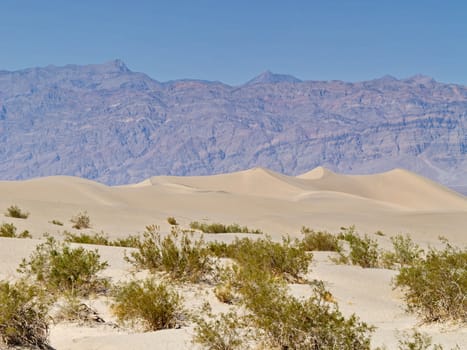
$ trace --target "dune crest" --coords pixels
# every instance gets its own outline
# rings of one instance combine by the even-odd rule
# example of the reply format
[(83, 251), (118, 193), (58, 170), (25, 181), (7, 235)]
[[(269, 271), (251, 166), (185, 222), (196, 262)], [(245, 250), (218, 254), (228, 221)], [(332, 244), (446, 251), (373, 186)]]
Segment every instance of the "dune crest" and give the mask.
[[(166, 217), (174, 216), (181, 222), (187, 224), (192, 221), (201, 220), (243, 224), (261, 229), (275, 236), (298, 233), (302, 225), (334, 231), (343, 226), (355, 224), (360, 230), (372, 232), (379, 230), (395, 233), (408, 232), (436, 239), (440, 235), (450, 235), (455, 240), (460, 240), (467, 224), (467, 198), (431, 181), (408, 171), (397, 169), (382, 174), (366, 175), (341, 175), (320, 167), (296, 177), (283, 175), (267, 169), (257, 168), (232, 173), (207, 176), (180, 177), (172, 176), (156, 176), (136, 184), (111, 187), (84, 179), (62, 176), (41, 178), (25, 181), (0, 181), (0, 210), (4, 210), (11, 205), (16, 204), (30, 212), (30, 219), (16, 222), (21, 229), (27, 229), (39, 235), (45, 232), (54, 232), (71, 229), (70, 218), (81, 211), (87, 211), (93, 222), (93, 229), (124, 235), (141, 231), (146, 225), (166, 223)], [(65, 223), (62, 228), (50, 223), (55, 219)]]
[(394, 169), (384, 173), (368, 175), (345, 175), (335, 173), (323, 167), (318, 167), (308, 172), (295, 177), (285, 175), (263, 168), (257, 168), (231, 173), (208, 176), (176, 177), (164, 176), (153, 177), (140, 184), (149, 184), (186, 192), (222, 192), (240, 195), (255, 196), (267, 198), (277, 198), (285, 200), (301, 199), (319, 196), (324, 192), (332, 192), (337, 202), (339, 195), (345, 197), (352, 196), (375, 201), (408, 210), (439, 211), (467, 211), (467, 202), (465, 197), (423, 177), (403, 169)]
[(305, 181), (309, 184), (310, 188), (321, 191), (329, 191), (352, 195), (361, 197), (376, 201), (385, 202), (405, 208), (409, 210), (440, 211), (467, 211), (467, 202), (465, 197), (445, 187), (419, 175), (403, 169), (394, 169), (383, 173), (367, 175), (346, 175), (334, 173), (322, 167), (318, 167), (307, 173), (298, 176), (297, 179)]
[(292, 178), (261, 167), (257, 167), (251, 169), (230, 173), (206, 176), (158, 176), (150, 178), (150, 181), (153, 186), (163, 186), (167, 187), (177, 185), (180, 189), (181, 187), (194, 192), (225, 192), (240, 195), (280, 198), (285, 198), (299, 194), (303, 190), (292, 182)]
[(297, 176), (297, 178), (309, 180), (315, 180), (324, 178), (331, 175), (334, 175), (335, 173), (325, 167), (319, 166), (307, 172)]

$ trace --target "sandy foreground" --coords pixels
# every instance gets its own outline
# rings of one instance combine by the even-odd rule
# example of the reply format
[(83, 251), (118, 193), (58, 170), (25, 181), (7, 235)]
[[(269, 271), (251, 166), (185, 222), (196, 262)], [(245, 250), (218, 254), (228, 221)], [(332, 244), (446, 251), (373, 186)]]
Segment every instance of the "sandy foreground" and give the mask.
[[(414, 240), (424, 247), (439, 244), (438, 236), (442, 235), (458, 246), (467, 245), (467, 198), (422, 177), (400, 169), (376, 175), (354, 176), (339, 175), (320, 167), (297, 177), (285, 176), (265, 169), (257, 168), (237, 173), (201, 177), (154, 177), (133, 185), (110, 187), (84, 179), (69, 177), (49, 177), (24, 181), (0, 182), (0, 212), (14, 203), (31, 214), (26, 220), (3, 217), (0, 222), (13, 223), (20, 230), (28, 229), (35, 239), (20, 239), (0, 238), (0, 279), (12, 280), (17, 277), (16, 269), (22, 258), (28, 257), (45, 232), (58, 237), (64, 230), (73, 231), (70, 218), (82, 211), (87, 211), (91, 219), (92, 228), (86, 232), (103, 232), (114, 238), (142, 232), (146, 225), (155, 224), (160, 226), (162, 231), (169, 231), (167, 217), (174, 216), (182, 227), (188, 227), (191, 221), (233, 223), (261, 229), (277, 240), (284, 234), (299, 237), (301, 226), (338, 233), (341, 226), (356, 225), (358, 232), (371, 234), (383, 248), (390, 248), (390, 236), (401, 233), (409, 233)], [(364, 269), (354, 266), (336, 265), (330, 262), (326, 252), (314, 253), (314, 258), (308, 277), (323, 280), (338, 302), (341, 310), (346, 316), (355, 313), (364, 321), (377, 327), (373, 340), (373, 346), (386, 344), (389, 349), (397, 349), (397, 333), (417, 326), (448, 349), (457, 343), (464, 350), (467, 343), (467, 328), (453, 325), (421, 325), (417, 318), (405, 312), (400, 292), (391, 288), (391, 280), (396, 272), (382, 269)], [(71, 323), (60, 323), (51, 328), (51, 345), (57, 349), (197, 349), (191, 342), (192, 328), (186, 327), (180, 329), (141, 333), (115, 326), (115, 320), (109, 311), (107, 299), (98, 298), (91, 300), (91, 304), (108, 323), (102, 325), (84, 326)], [(111, 266), (104, 272), (116, 282), (130, 279), (132, 267), (122, 259), (125, 249), (116, 247), (98, 247), (100, 254)], [(211, 290), (195, 287), (184, 287), (181, 291), (189, 308), (196, 308), (208, 300), (215, 311), (225, 311), (229, 308), (217, 301)], [(306, 297), (310, 287), (306, 285), (291, 285), (293, 295)], [(206, 240), (233, 240), (234, 234), (205, 235)], [(64, 226), (52, 225), (51, 220), (63, 221)], [(378, 230), (386, 233), (384, 237), (373, 235)]]

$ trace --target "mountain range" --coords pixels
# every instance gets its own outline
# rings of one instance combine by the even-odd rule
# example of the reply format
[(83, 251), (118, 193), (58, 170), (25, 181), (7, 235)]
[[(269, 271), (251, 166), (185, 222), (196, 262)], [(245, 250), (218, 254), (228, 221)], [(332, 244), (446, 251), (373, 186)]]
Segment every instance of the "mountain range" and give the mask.
[(83, 177), (112, 185), (138, 182), (155, 175), (204, 175), (229, 172), (260, 166), (289, 175), (297, 175), (321, 165), (345, 174), (363, 174), (387, 171), (393, 168), (404, 168), (418, 173), (463, 193), (467, 193), (467, 86), (437, 82), (430, 77), (419, 75), (402, 80), (389, 76), (362, 82), (324, 81), (303, 81), (292, 76), (265, 72), (240, 86), (231, 86), (218, 81), (182, 80), (159, 82), (142, 73), (132, 72), (120, 59), (102, 64), (53, 66), (12, 71), (0, 71), (0, 179), (7, 180), (53, 175), (70, 175)]

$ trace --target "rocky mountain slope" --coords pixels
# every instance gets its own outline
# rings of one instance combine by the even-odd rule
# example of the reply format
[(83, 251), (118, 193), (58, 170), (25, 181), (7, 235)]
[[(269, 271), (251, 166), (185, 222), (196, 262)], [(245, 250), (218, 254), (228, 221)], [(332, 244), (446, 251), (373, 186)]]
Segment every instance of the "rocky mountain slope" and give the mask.
[(240, 86), (231, 86), (218, 82), (182, 80), (161, 83), (141, 73), (132, 72), (119, 60), (98, 65), (34, 68), (14, 72), (0, 71), (0, 179), (21, 179), (49, 175), (75, 175), (110, 184), (137, 182), (154, 175), (201, 175), (233, 171), (260, 166), (291, 175), (303, 173), (319, 165), (344, 173), (369, 173), (385, 171), (396, 167), (409, 169), (465, 193), (467, 189), (467, 87), (437, 82), (423, 75), (401, 80), (388, 76), (370, 81), (351, 83), (339, 81), (302, 81), (294, 77), (266, 72)]

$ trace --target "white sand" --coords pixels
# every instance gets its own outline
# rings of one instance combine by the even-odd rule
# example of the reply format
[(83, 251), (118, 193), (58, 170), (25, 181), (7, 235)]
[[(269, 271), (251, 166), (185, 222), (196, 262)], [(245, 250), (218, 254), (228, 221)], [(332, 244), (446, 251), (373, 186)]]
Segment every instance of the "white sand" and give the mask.
[[(386, 237), (373, 236), (384, 246), (389, 245), (389, 236), (400, 233), (410, 233), (419, 244), (438, 244), (438, 235), (443, 235), (456, 245), (466, 246), (467, 198), (415, 174), (402, 170), (394, 170), (383, 174), (360, 176), (348, 176), (335, 174), (321, 167), (297, 177), (290, 177), (259, 168), (236, 173), (204, 177), (155, 177), (138, 184), (110, 187), (90, 181), (72, 177), (51, 177), (15, 182), (0, 182), (0, 211), (15, 203), (31, 213), (27, 220), (3, 217), (0, 222), (13, 222), (20, 230), (28, 229), (35, 238), (40, 238), (44, 232), (59, 236), (63, 230), (73, 231), (69, 219), (80, 211), (87, 210), (93, 227), (88, 232), (104, 232), (115, 238), (142, 232), (147, 224), (157, 224), (166, 232), (169, 227), (166, 218), (173, 215), (186, 228), (191, 221), (235, 223), (261, 229), (276, 238), (287, 233), (298, 237), (301, 225), (337, 232), (340, 227), (355, 224), (359, 232), (371, 234), (380, 229)], [(395, 330), (405, 330), (418, 325), (419, 321), (413, 316), (405, 313), (399, 293), (391, 288), (390, 282), (394, 272), (381, 269), (363, 269), (352, 266), (338, 266), (329, 262), (325, 253), (317, 253), (309, 277), (324, 280), (345, 314), (356, 313), (365, 321), (378, 327), (374, 337), (375, 346), (386, 342), (389, 350), (396, 347)], [(51, 339), (53, 347), (61, 349), (193, 349), (194, 345), (190, 343), (192, 329), (186, 328), (141, 334), (108, 326), (85, 327), (71, 324), (58, 324), (52, 328)], [(27, 257), (39, 240), (0, 238), (0, 279), (12, 279), (17, 276), (16, 269), (22, 257)], [(102, 257), (111, 264), (105, 273), (116, 281), (131, 278), (131, 267), (123, 260), (123, 248), (99, 247)], [(467, 332), (465, 328), (444, 329), (440, 324), (420, 327), (433, 336), (434, 340), (448, 346), (467, 344)], [(184, 290), (188, 304), (198, 304), (203, 300), (209, 300), (218, 311), (223, 309), (211, 294), (201, 296)], [(109, 321), (114, 322), (105, 303), (96, 300), (96, 305)], [(294, 295), (307, 296), (308, 286), (292, 286)], [(232, 240), (233, 235), (215, 235), (206, 239)], [(53, 219), (63, 221), (64, 227), (50, 224)]]

